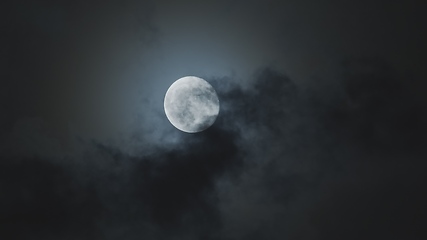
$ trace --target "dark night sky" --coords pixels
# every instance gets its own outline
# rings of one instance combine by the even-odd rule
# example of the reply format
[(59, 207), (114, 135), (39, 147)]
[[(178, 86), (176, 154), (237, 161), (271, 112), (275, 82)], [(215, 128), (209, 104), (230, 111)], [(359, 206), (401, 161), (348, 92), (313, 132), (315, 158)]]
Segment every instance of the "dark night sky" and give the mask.
[[(427, 135), (426, 58), (425, 5), (418, 1), (331, 1), (299, 0), (281, 1), (239, 0), (179, 1), (165, 0), (153, 1), (121, 0), (87, 1), (19, 0), (0, 3), (0, 178), (0, 239), (91, 240), (177, 239), (182, 240), (298, 239), (303, 240), (334, 239), (426, 239), (427, 209), (426, 205)], [(169, 123), (163, 111), (163, 97), (171, 83), (186, 75), (196, 75), (209, 81), (217, 91), (221, 105), (220, 114), (212, 127), (202, 133), (190, 134), (180, 132)]]

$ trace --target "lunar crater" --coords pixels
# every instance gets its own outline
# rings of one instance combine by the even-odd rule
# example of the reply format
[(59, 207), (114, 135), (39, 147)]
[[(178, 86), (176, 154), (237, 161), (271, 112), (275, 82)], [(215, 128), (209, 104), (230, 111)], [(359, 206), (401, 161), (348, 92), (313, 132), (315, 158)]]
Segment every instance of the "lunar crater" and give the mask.
[(166, 115), (171, 124), (181, 131), (192, 133), (203, 131), (211, 126), (215, 121), (219, 112), (219, 101), (216, 93), (213, 87), (206, 81), (200, 78), (192, 76), (188, 76), (179, 79), (172, 84), (166, 93), (164, 103), (164, 107)]

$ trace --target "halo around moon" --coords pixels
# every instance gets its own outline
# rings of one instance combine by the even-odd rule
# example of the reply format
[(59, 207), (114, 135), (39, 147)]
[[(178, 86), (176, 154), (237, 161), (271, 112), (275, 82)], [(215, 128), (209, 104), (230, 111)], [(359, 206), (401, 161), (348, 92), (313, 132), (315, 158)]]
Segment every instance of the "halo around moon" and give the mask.
[(167, 117), (173, 126), (182, 131), (189, 133), (194, 133), (203, 131), (210, 127), (215, 121), (219, 113), (219, 101), (216, 93), (213, 87), (206, 81), (204, 79), (193, 76), (186, 76), (175, 81), (169, 88), (166, 93), (164, 101), (164, 109)]

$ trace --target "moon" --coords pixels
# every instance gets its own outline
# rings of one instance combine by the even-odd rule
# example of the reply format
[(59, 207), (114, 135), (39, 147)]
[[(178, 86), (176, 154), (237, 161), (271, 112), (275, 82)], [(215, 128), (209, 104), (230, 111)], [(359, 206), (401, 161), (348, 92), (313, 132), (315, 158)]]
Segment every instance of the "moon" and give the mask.
[(219, 113), (219, 100), (215, 90), (208, 82), (201, 78), (193, 76), (186, 76), (175, 81), (169, 88), (166, 93), (164, 100), (164, 109), (168, 119), (174, 127), (184, 132), (190, 133), (194, 133), (203, 131), (210, 127), (215, 121)]

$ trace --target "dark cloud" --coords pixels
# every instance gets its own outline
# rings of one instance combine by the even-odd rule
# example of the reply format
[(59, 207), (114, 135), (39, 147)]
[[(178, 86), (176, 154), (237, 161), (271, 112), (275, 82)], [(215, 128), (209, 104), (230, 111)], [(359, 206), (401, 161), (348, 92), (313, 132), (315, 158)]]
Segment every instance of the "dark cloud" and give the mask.
[[(425, 224), (427, 215), (427, 210), (423, 203), (427, 200), (427, 195), (422, 190), (427, 180), (420, 169), (409, 168), (401, 165), (392, 167), (384, 166), (375, 170), (375, 174), (363, 172), (363, 176), (357, 176), (357, 180), (350, 179), (335, 186), (329, 185), (324, 198), (313, 206), (312, 210), (309, 215), (311, 223), (316, 226), (319, 236), (317, 239), (358, 239), (362, 238), (369, 239), (383, 238), (394, 239), (418, 239), (426, 236), (420, 227)], [(359, 182), (363, 177), (366, 181)]]
[(337, 127), (336, 131), (347, 134), (347, 138), (368, 149), (382, 153), (388, 152), (392, 154), (402, 151), (406, 153), (416, 151), (425, 140), (425, 134), (426, 128), (424, 127), (425, 115), (424, 107), (416, 99), (410, 91), (410, 87), (406, 83), (407, 79), (404, 79), (393, 69), (383, 61), (376, 59), (355, 59), (344, 62), (343, 72), (342, 76), (343, 90), (345, 94), (337, 103), (330, 113), (333, 118), (329, 118), (331, 126)]
[(425, 129), (421, 124), (424, 111), (405, 91), (405, 84), (388, 69), (371, 62), (355, 60), (350, 68), (344, 68), (343, 84), (330, 90), (331, 95), (325, 96), (322, 89), (298, 87), (287, 77), (271, 69), (265, 69), (257, 73), (257, 80), (251, 88), (243, 89), (222, 78), (209, 80), (216, 88), (221, 101), (221, 112), (215, 124), (206, 131), (198, 134), (178, 133), (178, 143), (149, 145), (151, 150), (134, 155), (116, 147), (94, 142), (81, 161), (74, 162), (66, 159), (62, 161), (37, 158), (3, 158), (1, 168), (1, 207), (2, 237), (6, 239), (97, 239), (172, 239), (176, 238), (201, 239), (225, 239), (256, 238), (281, 239), (288, 237), (304, 239), (373, 238), (377, 236), (419, 236), (426, 212), (423, 203), (426, 196), (422, 192), (423, 178), (422, 144), (425, 139)]
[(138, 164), (134, 171), (133, 182), (141, 186), (137, 191), (137, 196), (143, 199), (149, 208), (151, 220), (155, 223), (167, 227), (171, 232), (176, 228), (179, 232), (194, 231), (199, 235), (207, 237), (219, 228), (220, 220), (215, 206), (218, 200), (214, 193), (215, 181), (225, 173), (232, 173), (240, 167), (243, 152), (238, 150), (235, 142), (235, 136), (222, 130), (213, 128), (197, 136), (189, 136), (185, 149), (160, 151), (158, 155), (150, 156), (148, 161)]
[(74, 180), (67, 170), (62, 167), (51, 163), (44, 160), (35, 158), (27, 159), (6, 159), (2, 158), (0, 166), (0, 186), (2, 194), (0, 201), (0, 206), (1, 215), (0, 219), (1, 225), (1, 238), (6, 239), (77, 239), (82, 238), (87, 239), (96, 237), (96, 219), (103, 209), (98, 200), (94, 190), (86, 187), (75, 184)]
[[(175, 236), (200, 236), (209, 239), (220, 228), (220, 217), (216, 207), (218, 200), (214, 190), (216, 179), (226, 174), (235, 175), (242, 163), (243, 151), (238, 150), (235, 141), (236, 136), (231, 133), (214, 127), (200, 134), (183, 134), (186, 144), (170, 150), (159, 145), (154, 154), (137, 157), (130, 156), (114, 148), (96, 144), (95, 153), (88, 156), (83, 160), (90, 162), (84, 166), (62, 163), (53, 164), (50, 160), (34, 159), (2, 159), (1, 188), (3, 196), (1, 201), (3, 237), (25, 239), (29, 238), (40, 239), (112, 239), (121, 238), (130, 234), (129, 239), (154, 235), (155, 240)], [(100, 168), (93, 164), (95, 158), (102, 162)]]
[[(423, 161), (426, 129), (422, 123), (426, 121), (424, 108), (410, 93), (408, 85), (384, 61), (369, 58), (346, 60), (338, 86), (331, 86), (325, 90), (321, 85), (308, 88), (295, 86), (289, 78), (269, 69), (261, 71), (252, 93), (234, 89), (227, 93), (232, 97), (226, 102), (234, 104), (236, 116), (230, 115), (230, 122), (237, 121), (237, 125), (249, 132), (256, 129), (250, 140), (251, 157), (246, 158), (247, 162), (255, 161), (254, 167), (247, 171), (251, 177), (245, 177), (229, 191), (250, 191), (246, 197), (238, 197), (233, 192), (228, 192), (240, 205), (250, 204), (251, 209), (235, 207), (235, 213), (224, 213), (224, 219), (230, 218), (245, 219), (227, 229), (238, 228), (240, 233), (229, 230), (226, 234), (236, 234), (236, 238), (245, 237), (281, 239), (285, 236), (304, 239), (331, 239), (342, 237), (357, 239), (361, 237), (370, 239), (372, 234), (388, 230), (384, 235), (417, 236), (419, 229), (412, 224), (425, 222), (426, 212), (419, 199), (426, 199), (421, 190), (426, 181), (421, 172), (425, 165)], [(410, 225), (404, 221), (405, 216), (413, 219)], [(347, 230), (333, 230), (336, 226)], [(265, 209), (262, 214), (255, 209)], [(344, 201), (343, 195), (350, 196)], [(247, 134), (243, 129), (242, 137)]]
[[(234, 1), (230, 4), (214, 1), (194, 3), (108, 0), (101, 3), (84, 1), (17, 1), (0, 5), (0, 77), (3, 83), (0, 90), (0, 239), (108, 239), (204, 239), (221, 240), (248, 239), (421, 239), (427, 218), (425, 186), (427, 119), (425, 103), (419, 78), (423, 73), (421, 21), (417, 17), (422, 8), (415, 8), (413, 2), (387, 6), (375, 0), (368, 8), (364, 1), (351, 4), (271, 1), (267, 4), (256, 1)], [(162, 108), (164, 93), (173, 80), (185, 74), (202, 76), (213, 85), (220, 98), (220, 114), (212, 127), (201, 133), (187, 134), (175, 129), (167, 120)], [(344, 56), (370, 56), (365, 58), (350, 58), (333, 67), (333, 62)], [(261, 68), (252, 75), (253, 67), (272, 66)]]

